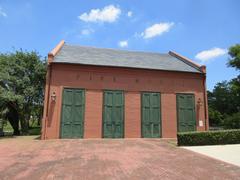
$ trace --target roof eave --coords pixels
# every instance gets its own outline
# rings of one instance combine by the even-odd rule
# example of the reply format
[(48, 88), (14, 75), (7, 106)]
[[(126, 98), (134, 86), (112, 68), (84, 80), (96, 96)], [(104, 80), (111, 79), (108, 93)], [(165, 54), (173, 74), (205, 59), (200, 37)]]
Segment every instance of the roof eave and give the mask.
[(62, 62), (57, 62), (53, 61), (52, 64), (62, 64), (77, 65), (90, 66), (105, 67), (121, 68), (137, 69), (148, 70), (163, 71), (175, 72), (190, 73), (202, 74), (203, 73), (199, 71), (199, 72), (184, 71), (178, 70), (173, 70), (161, 69), (147, 68), (135, 67), (121, 66), (105, 65), (98, 65), (88, 64), (78, 63)]
[(206, 74), (206, 66), (204, 65), (200, 65), (194, 62), (188, 58), (185, 57), (173, 51), (169, 51), (169, 55), (170, 55), (177, 58), (178, 59), (182, 61), (188, 65), (189, 65), (194, 68), (201, 72), (202, 73)]
[(48, 64), (52, 63), (54, 58), (61, 49), (65, 43), (64, 39), (63, 41), (62, 39), (53, 50), (52, 48), (52, 51), (48, 53)]

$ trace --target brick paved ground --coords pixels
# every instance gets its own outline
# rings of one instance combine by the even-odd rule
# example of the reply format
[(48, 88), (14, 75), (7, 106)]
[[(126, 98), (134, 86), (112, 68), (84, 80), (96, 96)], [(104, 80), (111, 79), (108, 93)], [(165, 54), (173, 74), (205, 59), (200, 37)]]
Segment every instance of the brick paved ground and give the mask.
[(177, 147), (173, 144), (163, 140), (157, 139), (148, 139), (102, 140), (48, 140), (46, 141), (34, 140), (27, 138), (10, 139), (0, 139), (0, 179), (65, 179), (134, 179), (205, 179), (240, 179), (240, 168), (223, 162), (212, 159), (206, 156), (202, 155)]

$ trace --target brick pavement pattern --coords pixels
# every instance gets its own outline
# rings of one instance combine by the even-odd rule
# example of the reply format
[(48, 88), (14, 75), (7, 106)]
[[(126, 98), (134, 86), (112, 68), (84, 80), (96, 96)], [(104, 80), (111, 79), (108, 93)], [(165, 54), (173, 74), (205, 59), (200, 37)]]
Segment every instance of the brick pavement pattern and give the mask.
[(12, 138), (8, 139), (0, 139), (0, 179), (6, 180), (11, 179), (64, 179), (102, 179), (106, 180), (111, 179), (129, 179), (133, 180), (146, 179), (185, 179), (189, 180), (194, 179), (240, 179), (240, 168), (236, 166), (201, 155), (175, 146), (174, 143), (160, 139), (119, 139), (113, 140), (109, 139), (57, 140), (37, 140), (27, 139)]

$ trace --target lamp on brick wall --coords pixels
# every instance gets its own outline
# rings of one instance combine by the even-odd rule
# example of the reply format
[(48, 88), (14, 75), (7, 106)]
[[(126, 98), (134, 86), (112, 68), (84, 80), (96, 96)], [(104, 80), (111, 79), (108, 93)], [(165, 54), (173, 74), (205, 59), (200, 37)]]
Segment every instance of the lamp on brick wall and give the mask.
[(51, 95), (51, 99), (54, 103), (56, 100), (56, 93), (54, 92), (53, 91)]
[(203, 104), (203, 103), (201, 99), (202, 98), (198, 98), (197, 104), (200, 108)]

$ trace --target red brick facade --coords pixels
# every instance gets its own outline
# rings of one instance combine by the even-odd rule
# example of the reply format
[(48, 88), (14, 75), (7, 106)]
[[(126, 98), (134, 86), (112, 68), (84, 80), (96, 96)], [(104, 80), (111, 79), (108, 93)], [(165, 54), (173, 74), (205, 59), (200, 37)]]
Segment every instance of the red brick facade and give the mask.
[(126, 138), (137, 138), (141, 137), (141, 96), (139, 92), (125, 92), (125, 130), (124, 128)]
[[(161, 92), (161, 109), (162, 131), (162, 138), (176, 138), (177, 126), (176, 93), (192, 93), (195, 95), (196, 117), (197, 131), (203, 131), (208, 129), (208, 120), (205, 81), (205, 74), (195, 73), (173, 72), (167, 71), (151, 70), (124, 68), (105, 67), (63, 64), (52, 63), (48, 71), (48, 76), (46, 86), (45, 108), (44, 112), (42, 134), (42, 139), (46, 139), (59, 138), (61, 113), (62, 93), (64, 87), (79, 88), (85, 89), (85, 99), (84, 138), (102, 138), (102, 117), (103, 95), (103, 90), (107, 89), (112, 90), (123, 90), (125, 99), (124, 138), (137, 138), (141, 137), (141, 92), (144, 91)], [(54, 103), (51, 99), (51, 95), (54, 91), (56, 94), (56, 100)], [(197, 102), (199, 98), (203, 102), (202, 106), (198, 106)], [(199, 127), (199, 120), (203, 121), (203, 126)]]
[(84, 121), (84, 138), (98, 138), (102, 136), (102, 103), (103, 95), (101, 90), (86, 90), (86, 95), (85, 114), (85, 119), (89, 119)]

